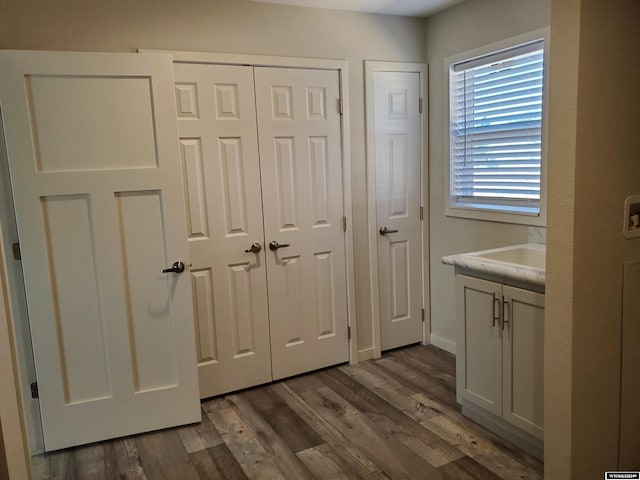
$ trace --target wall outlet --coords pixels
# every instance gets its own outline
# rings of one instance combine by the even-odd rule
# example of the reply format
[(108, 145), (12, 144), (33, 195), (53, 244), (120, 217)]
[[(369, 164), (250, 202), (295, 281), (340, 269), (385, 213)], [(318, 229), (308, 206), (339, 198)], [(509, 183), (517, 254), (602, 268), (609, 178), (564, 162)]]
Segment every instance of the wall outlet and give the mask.
[(635, 238), (640, 238), (640, 195), (634, 195), (626, 198), (624, 207), (623, 232), (624, 237), (628, 239)]

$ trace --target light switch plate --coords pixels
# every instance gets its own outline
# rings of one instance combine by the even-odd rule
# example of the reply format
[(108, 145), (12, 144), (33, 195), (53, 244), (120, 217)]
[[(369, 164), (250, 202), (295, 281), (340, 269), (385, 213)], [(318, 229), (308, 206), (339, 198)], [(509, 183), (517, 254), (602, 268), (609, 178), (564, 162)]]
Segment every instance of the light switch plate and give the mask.
[(628, 239), (636, 238), (640, 237), (640, 195), (634, 195), (626, 198), (624, 207), (623, 232), (624, 237)]

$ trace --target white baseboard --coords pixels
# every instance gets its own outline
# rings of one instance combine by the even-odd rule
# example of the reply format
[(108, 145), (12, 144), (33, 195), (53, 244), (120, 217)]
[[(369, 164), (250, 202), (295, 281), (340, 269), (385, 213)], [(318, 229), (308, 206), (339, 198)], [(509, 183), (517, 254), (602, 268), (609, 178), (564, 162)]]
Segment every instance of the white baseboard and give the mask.
[(430, 338), (431, 344), (444, 350), (455, 355), (456, 353), (456, 343), (442, 337), (432, 334), (431, 333)]
[(370, 348), (363, 350), (358, 351), (357, 361), (359, 362), (368, 360), (374, 358), (374, 349), (375, 348), (371, 347)]

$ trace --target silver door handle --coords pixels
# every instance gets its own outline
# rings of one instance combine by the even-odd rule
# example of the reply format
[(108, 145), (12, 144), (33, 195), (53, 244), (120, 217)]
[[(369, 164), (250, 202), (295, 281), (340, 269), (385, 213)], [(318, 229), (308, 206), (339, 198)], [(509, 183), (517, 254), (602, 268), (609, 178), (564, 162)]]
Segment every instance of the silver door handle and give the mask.
[(269, 243), (269, 247), (271, 251), (275, 251), (279, 249), (280, 248), (288, 247), (291, 245), (289, 244), (280, 244), (276, 241), (274, 240)]
[(385, 226), (384, 226), (379, 229), (379, 231), (380, 235), (384, 235), (383, 236), (389, 233), (396, 233), (399, 231), (394, 229), (389, 229)]
[(182, 273), (185, 269), (185, 267), (184, 263), (180, 261), (177, 261), (173, 263), (172, 267), (164, 269), (161, 270), (161, 273)]
[(262, 249), (262, 245), (258, 242), (256, 242), (252, 244), (249, 249), (245, 249), (244, 252), (247, 253), (259, 253)]

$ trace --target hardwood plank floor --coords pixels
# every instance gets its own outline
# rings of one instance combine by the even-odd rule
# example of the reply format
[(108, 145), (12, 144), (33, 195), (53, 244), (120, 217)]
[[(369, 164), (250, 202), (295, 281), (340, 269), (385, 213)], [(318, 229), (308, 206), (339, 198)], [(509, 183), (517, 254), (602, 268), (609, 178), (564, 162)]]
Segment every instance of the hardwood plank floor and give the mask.
[(453, 356), (432, 346), (413, 346), (387, 353), (380, 359), (349, 366), (335, 367), (267, 385), (207, 400), (202, 403), (203, 421), (199, 424), (129, 437), (37, 456), (32, 459), (34, 480), (101, 479), (167, 479), (234, 480), (309, 479), (332, 480), (357, 479), (367, 480), (390, 479), (508, 480), (540, 479), (544, 476), (542, 463), (517, 447), (464, 417), (455, 401), (455, 360)]

